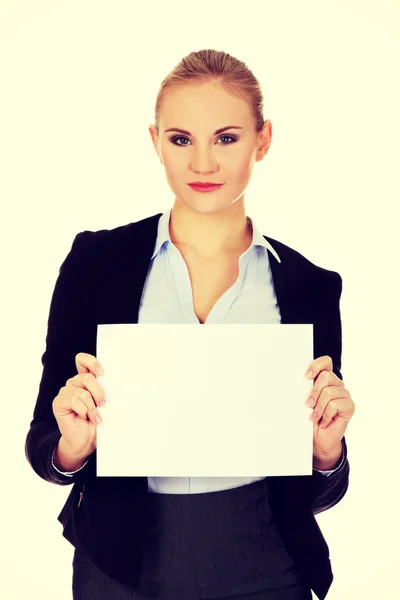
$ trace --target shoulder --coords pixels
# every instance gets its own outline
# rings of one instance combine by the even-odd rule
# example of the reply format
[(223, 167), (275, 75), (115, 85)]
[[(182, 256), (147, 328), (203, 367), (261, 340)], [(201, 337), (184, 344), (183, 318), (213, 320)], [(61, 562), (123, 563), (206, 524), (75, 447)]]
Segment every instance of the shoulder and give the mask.
[(339, 273), (333, 270), (322, 267), (314, 263), (297, 250), (287, 245), (280, 241), (264, 235), (263, 237), (268, 241), (280, 257), (282, 270), (283, 269), (285, 274), (293, 278), (302, 279), (304, 284), (313, 288), (317, 287), (319, 288), (327, 286), (336, 290), (340, 294), (342, 290), (342, 279)]
[(152, 234), (156, 236), (158, 221), (162, 213), (158, 213), (149, 217), (110, 229), (103, 229), (95, 231), (89, 230), (85, 230), (78, 233), (74, 238), (71, 249), (66, 259), (77, 257), (75, 258), (80, 261), (83, 257), (88, 260), (101, 260), (107, 255), (125, 247), (129, 244), (142, 243), (148, 240), (153, 243)]

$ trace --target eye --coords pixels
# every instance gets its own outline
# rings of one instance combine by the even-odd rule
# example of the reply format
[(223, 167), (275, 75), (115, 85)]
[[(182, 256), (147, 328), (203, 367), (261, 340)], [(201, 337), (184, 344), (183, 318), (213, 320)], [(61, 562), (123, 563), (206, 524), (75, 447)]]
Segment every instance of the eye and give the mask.
[(172, 142), (176, 145), (181, 145), (179, 146), (186, 145), (188, 144), (180, 144), (182, 143), (176, 144), (177, 140), (187, 140), (189, 139), (181, 136), (175, 136), (171, 138), (170, 138)]
[[(186, 143), (177, 143), (178, 140), (184, 140), (189, 141), (188, 138), (181, 136), (173, 136), (173, 137), (169, 139), (176, 145), (181, 146), (189, 145)], [(224, 138), (232, 141), (223, 143), (222, 145), (228, 145), (237, 141), (237, 140), (234, 136), (226, 135), (222, 135), (217, 139), (221, 139)]]
[[(223, 135), (218, 139), (227, 138), (225, 139), (229, 139), (232, 141), (230, 142), (229, 143), (229, 144), (235, 142), (236, 142), (236, 138), (232, 137), (234, 136), (227, 135)], [(229, 145), (227, 144), (222, 144), (225, 145)]]

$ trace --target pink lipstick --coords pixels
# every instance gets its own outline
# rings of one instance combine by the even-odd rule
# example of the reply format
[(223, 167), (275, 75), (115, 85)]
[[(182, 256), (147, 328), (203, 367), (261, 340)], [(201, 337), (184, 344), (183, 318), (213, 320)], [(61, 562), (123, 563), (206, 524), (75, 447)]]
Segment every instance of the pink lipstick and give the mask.
[(216, 184), (208, 182), (193, 182), (188, 184), (193, 190), (203, 192), (208, 192), (216, 190), (220, 188), (223, 184)]

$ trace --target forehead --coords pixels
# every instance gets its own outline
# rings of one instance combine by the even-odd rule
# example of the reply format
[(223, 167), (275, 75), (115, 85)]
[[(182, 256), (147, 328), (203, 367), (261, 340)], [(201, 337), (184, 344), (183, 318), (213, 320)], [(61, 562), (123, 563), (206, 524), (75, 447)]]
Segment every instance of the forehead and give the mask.
[(197, 125), (202, 126), (202, 123), (208, 123), (216, 128), (229, 124), (241, 125), (245, 126), (251, 122), (252, 117), (249, 105), (244, 99), (228, 92), (217, 81), (198, 84), (194, 83), (172, 88), (165, 93), (160, 112), (160, 120), (166, 128), (174, 126), (188, 129)]

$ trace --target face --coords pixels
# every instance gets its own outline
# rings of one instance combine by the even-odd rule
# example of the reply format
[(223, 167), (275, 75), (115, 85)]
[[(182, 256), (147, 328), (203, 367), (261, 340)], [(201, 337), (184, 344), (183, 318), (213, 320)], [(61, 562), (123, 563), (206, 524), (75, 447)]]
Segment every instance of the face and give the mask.
[[(169, 90), (162, 102), (159, 118), (159, 137), (153, 125), (149, 129), (156, 151), (165, 170), (168, 183), (177, 200), (193, 210), (205, 213), (220, 211), (239, 201), (243, 203), (245, 190), (249, 182), (254, 164), (265, 156), (271, 142), (272, 128), (270, 121), (265, 121), (262, 132), (256, 133), (255, 122), (249, 106), (246, 101), (230, 94), (216, 81), (198, 84), (191, 84)], [(211, 192), (203, 192), (192, 189), (188, 183), (199, 182), (223, 183), (222, 186)], [(176, 128), (189, 132), (187, 133), (178, 132)], [(224, 131), (215, 133), (223, 127)]]

